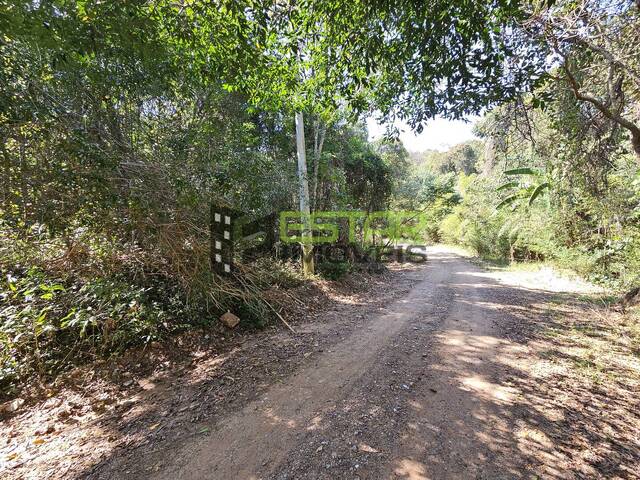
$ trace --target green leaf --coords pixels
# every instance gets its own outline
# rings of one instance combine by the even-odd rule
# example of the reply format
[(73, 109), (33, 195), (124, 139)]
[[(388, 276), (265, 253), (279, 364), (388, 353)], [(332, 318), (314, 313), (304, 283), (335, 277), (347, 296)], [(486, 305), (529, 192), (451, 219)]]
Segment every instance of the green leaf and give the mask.
[(511, 182), (506, 183), (496, 188), (496, 192), (502, 191), (508, 189), (516, 187), (520, 184), (519, 183), (515, 181), (511, 181)]
[(531, 168), (527, 167), (524, 167), (520, 168), (512, 169), (504, 171), (505, 176), (506, 175), (539, 175), (539, 172)]
[(512, 203), (519, 198), (519, 194), (514, 194), (504, 199), (495, 209), (499, 209)]
[(49, 308), (45, 308), (41, 310), (38, 317), (37, 316), (36, 323), (38, 324), (42, 324), (45, 322), (46, 318)]
[(67, 315), (60, 320), (60, 325), (62, 329), (67, 328), (70, 324), (72, 320), (73, 317), (75, 316), (76, 310), (74, 307)]
[(550, 186), (548, 182), (544, 182), (544, 183), (539, 184), (532, 193), (528, 201), (529, 206), (532, 205), (533, 201), (542, 193), (542, 191)]

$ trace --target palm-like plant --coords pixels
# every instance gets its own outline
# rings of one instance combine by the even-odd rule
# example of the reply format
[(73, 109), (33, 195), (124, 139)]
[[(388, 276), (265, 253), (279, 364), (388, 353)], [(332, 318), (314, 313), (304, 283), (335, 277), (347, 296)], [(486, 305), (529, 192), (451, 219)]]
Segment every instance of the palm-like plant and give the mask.
[(496, 209), (501, 209), (511, 204), (514, 210), (518, 205), (525, 204), (530, 207), (536, 199), (547, 189), (550, 187), (550, 182), (546, 181), (542, 172), (533, 168), (525, 167), (513, 169), (507, 170), (503, 173), (508, 176), (514, 176), (518, 179), (510, 181), (498, 187), (496, 191), (500, 192), (504, 191), (510, 193), (497, 205)]

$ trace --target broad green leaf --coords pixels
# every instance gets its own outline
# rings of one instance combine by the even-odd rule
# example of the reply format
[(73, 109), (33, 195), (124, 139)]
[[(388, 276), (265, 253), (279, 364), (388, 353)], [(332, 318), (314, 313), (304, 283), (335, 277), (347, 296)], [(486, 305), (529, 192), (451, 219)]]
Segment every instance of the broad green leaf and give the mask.
[(512, 203), (517, 200), (520, 197), (517, 193), (506, 198), (497, 205), (496, 209), (499, 209)]
[(524, 167), (520, 168), (512, 169), (504, 171), (505, 176), (506, 175), (539, 175), (539, 172), (531, 168), (527, 167)]
[(533, 201), (541, 194), (543, 190), (549, 187), (549, 183), (548, 182), (544, 182), (544, 183), (539, 184), (535, 189), (529, 198), (528, 203), (530, 205), (532, 205)]
[(506, 183), (496, 188), (496, 192), (502, 191), (508, 189), (517, 187), (519, 184), (519, 183), (515, 181), (511, 181), (511, 182)]

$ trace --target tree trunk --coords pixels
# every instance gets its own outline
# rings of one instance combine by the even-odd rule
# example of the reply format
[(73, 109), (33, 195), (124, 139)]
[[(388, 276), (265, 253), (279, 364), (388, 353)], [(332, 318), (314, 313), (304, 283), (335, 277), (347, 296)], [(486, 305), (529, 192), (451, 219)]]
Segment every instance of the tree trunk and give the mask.
[(640, 163), (640, 131), (632, 131), (631, 134), (631, 141), (634, 152), (635, 152), (638, 163)]
[(312, 210), (315, 211), (318, 209), (318, 203), (319, 168), (326, 132), (326, 127), (323, 128), (321, 120), (317, 119), (314, 123), (314, 158), (313, 181), (313, 188), (312, 197), (313, 206)]
[(2, 205), (7, 206), (7, 210), (10, 203), (12, 183), (12, 175), (11, 160), (8, 151), (6, 147), (7, 141), (6, 136), (2, 141), (2, 145), (1, 145), (3, 156), (3, 177), (2, 185), (3, 183)]
[(312, 233), (310, 219), (309, 191), (306, 158), (306, 150), (304, 132), (304, 120), (302, 112), (297, 112), (295, 116), (298, 169), (299, 189), (299, 203), (303, 226), (302, 237), (302, 257), (303, 273), (306, 275), (314, 275), (314, 261), (313, 256)]

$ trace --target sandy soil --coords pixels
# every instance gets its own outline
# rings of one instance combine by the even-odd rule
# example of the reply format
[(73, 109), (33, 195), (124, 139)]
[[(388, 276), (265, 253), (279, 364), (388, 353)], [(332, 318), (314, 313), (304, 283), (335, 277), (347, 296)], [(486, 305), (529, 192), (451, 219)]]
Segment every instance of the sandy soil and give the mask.
[[(445, 247), (431, 247), (427, 264), (393, 275), (361, 297), (343, 298), (312, 322), (299, 325), (296, 337), (284, 332), (247, 339), (224, 356), (202, 357), (188, 371), (138, 380), (133, 406), (115, 408), (91, 421), (100, 442), (84, 439), (85, 448), (101, 452), (82, 461), (76, 453), (84, 444), (68, 445), (71, 456), (67, 466), (60, 451), (33, 469), (37, 461), (14, 458), (5, 463), (5, 473), (18, 478), (59, 478), (253, 479), (389, 479), (640, 478), (640, 414), (637, 349), (633, 339), (606, 339), (607, 348), (619, 349), (621, 363), (596, 378), (573, 358), (583, 345), (567, 340), (585, 316), (603, 313), (580, 302), (576, 295), (591, 292), (591, 286), (554, 276), (553, 272), (487, 272)], [(58, 426), (51, 432), (39, 432), (42, 443), (27, 451), (53, 444)], [(18, 445), (26, 439), (16, 434), (6, 445)], [(28, 422), (27, 413), (11, 422)], [(9, 459), (8, 447), (1, 454)]]

